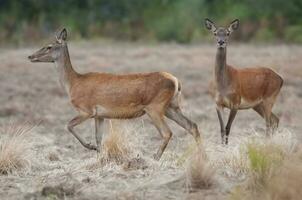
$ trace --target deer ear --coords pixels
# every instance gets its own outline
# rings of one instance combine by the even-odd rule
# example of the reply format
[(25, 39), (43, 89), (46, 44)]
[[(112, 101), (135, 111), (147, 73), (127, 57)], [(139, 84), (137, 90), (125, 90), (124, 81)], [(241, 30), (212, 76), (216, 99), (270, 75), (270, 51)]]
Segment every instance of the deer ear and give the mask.
[(66, 28), (63, 28), (61, 32), (60, 31), (59, 35), (56, 36), (57, 41), (61, 43), (62, 41), (66, 41), (67, 37), (67, 32)]
[(239, 21), (240, 20), (236, 19), (232, 21), (228, 28), (229, 33), (230, 32), (234, 32), (233, 31), (238, 29), (239, 25)]
[(210, 19), (206, 18), (205, 21), (205, 27), (209, 30), (213, 32), (216, 30), (216, 25), (215, 27), (214, 21), (213, 23)]

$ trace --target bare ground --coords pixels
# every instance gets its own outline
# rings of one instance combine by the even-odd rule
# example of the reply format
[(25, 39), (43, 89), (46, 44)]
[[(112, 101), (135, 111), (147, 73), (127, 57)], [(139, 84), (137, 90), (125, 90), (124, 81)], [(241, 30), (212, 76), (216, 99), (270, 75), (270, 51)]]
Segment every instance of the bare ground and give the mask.
[[(16, 123), (24, 121), (41, 122), (39, 126), (33, 130), (28, 139), (31, 146), (31, 165), (29, 169), (25, 169), (15, 173), (0, 176), (0, 199), (53, 199), (57, 198), (74, 199), (226, 199), (234, 186), (243, 182), (246, 177), (244, 171), (230, 169), (231, 164), (226, 164), (225, 159), (238, 151), (244, 142), (249, 138), (256, 137), (264, 140), (264, 121), (253, 111), (242, 111), (237, 115), (232, 128), (229, 147), (220, 145), (219, 127), (214, 103), (208, 94), (208, 84), (211, 79), (215, 55), (215, 45), (195, 45), (189, 46), (172, 44), (160, 45), (152, 45), (100, 42), (71, 43), (69, 48), (73, 65), (76, 70), (80, 72), (98, 71), (124, 74), (128, 73), (158, 71), (167, 71), (179, 78), (183, 86), (183, 107), (184, 113), (197, 123), (203, 135), (207, 154), (212, 164), (216, 169), (215, 182), (210, 188), (193, 192), (188, 191), (184, 174), (186, 163), (187, 155), (194, 142), (193, 138), (182, 129), (173, 123), (169, 122), (174, 134), (162, 158), (159, 162), (153, 160), (152, 155), (160, 145), (160, 139), (159, 135), (146, 116), (135, 120), (115, 121), (120, 133), (125, 135), (125, 141), (130, 149), (130, 158), (133, 162), (120, 165), (113, 163), (101, 166), (97, 164), (97, 153), (84, 149), (71, 134), (66, 131), (66, 123), (76, 114), (70, 105), (66, 95), (58, 83), (58, 78), (53, 64), (31, 63), (25, 58), (38, 48), (0, 49), (0, 92), (0, 126), (4, 127), (12, 122)], [(279, 72), (286, 80), (280, 96), (274, 108), (274, 112), (280, 117), (280, 127), (275, 137), (280, 141), (284, 140), (289, 141), (289, 146), (302, 139), (301, 133), (302, 127), (301, 119), (302, 89), (302, 47), (281, 45), (275, 46), (259, 46), (231, 45), (228, 50), (228, 63), (239, 67), (252, 66), (269, 66)], [(84, 123), (78, 130), (89, 142), (94, 140), (93, 126), (92, 121)]]

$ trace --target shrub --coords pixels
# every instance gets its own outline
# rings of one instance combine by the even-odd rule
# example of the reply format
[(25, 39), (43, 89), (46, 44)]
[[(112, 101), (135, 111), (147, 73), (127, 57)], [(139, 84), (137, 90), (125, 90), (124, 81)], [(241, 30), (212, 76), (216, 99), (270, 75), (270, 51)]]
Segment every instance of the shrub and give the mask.
[(265, 42), (273, 42), (276, 37), (276, 36), (273, 30), (269, 28), (261, 28), (263, 29), (259, 29), (256, 33), (254, 37), (254, 41)]
[(296, 26), (291, 26), (286, 29), (285, 34), (285, 40), (289, 42), (293, 42), (302, 43), (302, 25), (294, 25)]
[(206, 157), (204, 150), (200, 147), (195, 151), (187, 167), (186, 172), (186, 182), (187, 188), (191, 191), (193, 191), (197, 189), (206, 189), (212, 186), (214, 182), (214, 177), (215, 171), (213, 167), (211, 166)]
[(276, 167), (280, 165), (284, 158), (284, 154), (279, 146), (275, 144), (260, 144), (250, 143), (252, 144), (248, 144), (248, 157), (250, 165), (250, 170), (251, 174), (250, 185), (253, 188), (259, 189), (267, 186), (268, 182), (272, 175), (272, 174)]
[(296, 199), (300, 199), (302, 192), (300, 188), (302, 181), (302, 170), (301, 166), (302, 162), (302, 151), (301, 147), (296, 153), (288, 152), (284, 147), (272, 143), (260, 144), (252, 143), (248, 145), (248, 157), (250, 165), (250, 170), (249, 177), (246, 183), (235, 188), (231, 196), (231, 199), (250, 200), (254, 199), (269, 200)]
[(30, 166), (29, 156), (30, 144), (27, 140), (30, 133), (34, 126), (27, 124), (19, 124), (21, 125), (12, 124), (3, 129), (0, 138), (0, 174), (6, 174), (14, 172), (18, 170)]
[(118, 164), (121, 164), (129, 159), (130, 152), (129, 143), (128, 143), (124, 133), (120, 131), (116, 125), (112, 126), (111, 120), (110, 123), (110, 130), (108, 135), (105, 139), (104, 137), (104, 142), (103, 142), (100, 156), (101, 162), (101, 163), (105, 164), (107, 163), (114, 162)]
[(302, 185), (302, 169), (301, 165), (302, 161), (302, 153), (301, 148), (298, 152), (290, 156), (289, 157), (289, 158), (285, 160), (281, 168), (277, 170), (273, 177), (270, 180), (267, 187), (267, 191), (262, 195), (266, 197), (270, 199), (278, 200), (289, 199), (300, 199), (302, 195), (302, 191), (300, 186)]

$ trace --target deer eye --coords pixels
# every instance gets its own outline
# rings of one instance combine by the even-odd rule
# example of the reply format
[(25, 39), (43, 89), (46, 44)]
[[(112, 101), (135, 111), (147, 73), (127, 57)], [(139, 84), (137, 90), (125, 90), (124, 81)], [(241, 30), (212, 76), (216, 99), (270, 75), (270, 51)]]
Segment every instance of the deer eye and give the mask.
[(51, 46), (47, 46), (47, 48), (45, 49), (49, 50), (53, 47)]
[(218, 33), (214, 32), (214, 35), (217, 36), (217, 34)]
[(226, 32), (228, 33), (225, 35), (229, 36), (230, 34), (230, 32)]

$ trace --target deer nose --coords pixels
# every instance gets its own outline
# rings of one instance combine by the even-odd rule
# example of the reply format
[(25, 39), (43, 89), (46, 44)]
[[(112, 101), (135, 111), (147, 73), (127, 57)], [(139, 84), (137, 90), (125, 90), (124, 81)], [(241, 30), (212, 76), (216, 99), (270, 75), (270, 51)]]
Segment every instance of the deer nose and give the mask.
[(225, 42), (223, 40), (219, 40), (218, 43), (219, 45), (223, 45)]

